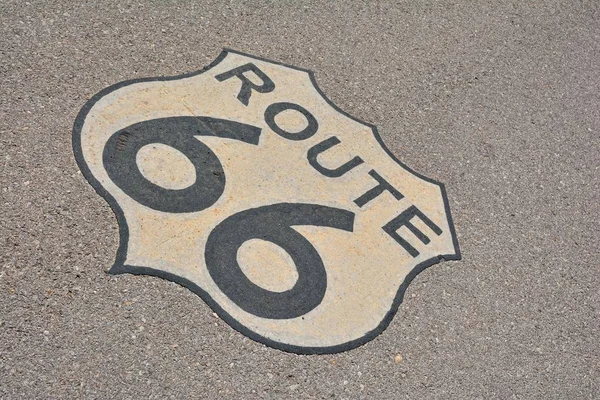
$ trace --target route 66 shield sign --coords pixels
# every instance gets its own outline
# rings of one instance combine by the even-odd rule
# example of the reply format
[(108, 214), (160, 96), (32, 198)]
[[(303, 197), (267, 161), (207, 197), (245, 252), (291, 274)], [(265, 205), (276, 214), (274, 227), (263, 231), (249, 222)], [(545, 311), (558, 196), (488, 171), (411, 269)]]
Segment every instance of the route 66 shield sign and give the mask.
[(344, 113), (323, 95), (310, 71), (227, 50), (204, 70), (176, 77), (133, 80), (109, 87), (92, 98), (82, 109), (74, 125), (73, 146), (77, 161), (88, 182), (111, 204), (120, 226), (120, 244), (111, 273), (150, 274), (178, 282), (199, 295), (223, 320), (248, 337), (278, 349), (304, 354), (338, 352), (359, 346), (377, 336), (389, 323), (402, 300), (405, 288), (418, 272), (440, 261), (461, 258), (443, 185), (418, 174), (399, 162), (383, 143), (375, 128)]

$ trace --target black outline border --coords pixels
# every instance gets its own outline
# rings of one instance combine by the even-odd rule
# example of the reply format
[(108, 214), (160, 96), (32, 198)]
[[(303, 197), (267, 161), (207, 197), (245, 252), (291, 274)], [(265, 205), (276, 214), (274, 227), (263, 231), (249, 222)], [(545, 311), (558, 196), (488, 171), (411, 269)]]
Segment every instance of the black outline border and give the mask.
[[(413, 279), (423, 270), (444, 260), (461, 260), (461, 255), (444, 184), (417, 173), (398, 160), (386, 146), (374, 125), (362, 121), (348, 114), (335, 105), (318, 86), (313, 71), (262, 58), (226, 48), (224, 48), (217, 58), (207, 66), (197, 71), (176, 76), (140, 78), (121, 82), (103, 89), (86, 102), (76, 117), (73, 128), (72, 145), (76, 161), (84, 176), (100, 196), (107, 201), (117, 218), (120, 240), (115, 261), (108, 273), (116, 275), (125, 273), (156, 276), (180, 284), (198, 295), (226, 322), (234, 329), (253, 340), (274, 348), (288, 352), (305, 355), (338, 353), (356, 348), (372, 340), (388, 327), (403, 300), (405, 290)], [(268, 339), (248, 329), (223, 310), (210, 295), (193, 282), (173, 274), (152, 268), (124, 265), (129, 237), (128, 226), (122, 210), (115, 199), (107, 192), (92, 174), (83, 157), (81, 145), (81, 131), (87, 115), (94, 105), (103, 97), (116, 90), (129, 85), (143, 82), (176, 80), (195, 76), (207, 71), (220, 63), (229, 53), (233, 53), (307, 73), (314, 87), (327, 103), (338, 112), (357, 122), (370, 128), (379, 144), (392, 159), (407, 171), (424, 180), (440, 187), (454, 247), (455, 254), (440, 255), (417, 264), (405, 278), (398, 291), (390, 309), (378, 326), (362, 337), (339, 345), (324, 347), (307, 347), (291, 345)]]

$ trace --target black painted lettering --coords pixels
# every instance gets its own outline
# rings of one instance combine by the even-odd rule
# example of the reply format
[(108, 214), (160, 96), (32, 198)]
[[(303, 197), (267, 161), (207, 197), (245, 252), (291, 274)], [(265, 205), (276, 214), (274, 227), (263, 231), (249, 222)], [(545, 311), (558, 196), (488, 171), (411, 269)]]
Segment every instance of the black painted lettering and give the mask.
[(363, 161), (360, 157), (356, 156), (344, 164), (334, 169), (326, 168), (317, 161), (317, 157), (323, 152), (340, 143), (340, 141), (337, 137), (333, 136), (317, 144), (310, 149), (307, 154), (308, 161), (312, 167), (325, 176), (334, 178), (336, 177), (340, 177), (357, 166), (363, 163)]
[[(272, 91), (276, 88), (274, 82), (262, 71), (252, 63), (249, 63), (218, 75), (214, 78), (221, 82), (234, 77), (240, 78), (242, 85), (237, 97), (241, 103), (247, 106), (253, 89), (254, 90), (260, 93), (267, 93)], [(257, 76), (262, 82), (260, 86), (251, 81), (244, 73), (251, 72)]]
[(366, 204), (386, 191), (390, 192), (396, 200), (400, 200), (404, 197), (401, 193), (382, 177), (374, 170), (369, 171), (369, 173), (378, 183), (378, 185), (374, 187), (358, 198), (354, 201), (358, 206), (362, 208)]
[(442, 230), (432, 221), (415, 206), (413, 205), (382, 227), (383, 230), (387, 233), (409, 253), (412, 257), (416, 257), (420, 254), (418, 250), (413, 247), (410, 243), (399, 235), (397, 231), (400, 227), (404, 226), (412, 232), (422, 243), (426, 244), (430, 243), (430, 239), (421, 231), (410, 222), (415, 217), (417, 217), (438, 236), (442, 234)]
[[(318, 123), (315, 117), (307, 110), (301, 106), (294, 103), (281, 102), (272, 104), (266, 109), (264, 116), (265, 121), (271, 129), (279, 135), (289, 140), (299, 141), (307, 139), (313, 136), (318, 131)], [(286, 110), (294, 110), (300, 112), (306, 119), (307, 125), (301, 132), (288, 132), (277, 125), (275, 118), (277, 115)]]
[[(194, 136), (214, 136), (242, 141), (254, 145), (258, 144), (261, 129), (256, 127), (232, 121), (205, 117), (171, 117), (149, 120), (131, 125), (114, 133), (106, 142), (103, 152), (103, 164), (111, 180), (129, 196), (143, 205), (159, 211), (174, 213), (194, 212), (206, 209), (216, 202), (223, 192), (225, 185), (225, 175), (220, 161), (210, 148), (198, 140)], [(146, 179), (138, 168), (136, 157), (139, 150), (146, 145), (154, 143), (164, 144), (176, 149), (185, 154), (195, 167), (196, 181), (189, 187), (179, 190), (166, 189)]]
[[(213, 229), (208, 237), (205, 249), (205, 259), (208, 271), (215, 283), (230, 300), (247, 312), (262, 318), (279, 319), (296, 318), (309, 312), (319, 305), (324, 297), (327, 286), (327, 275), (322, 259), (313, 245), (303, 236), (291, 227), (305, 225), (329, 227), (353, 232), (354, 213), (346, 210), (313, 204), (280, 203), (242, 211), (227, 218)], [(243, 243), (252, 239), (261, 239), (278, 245), (290, 255), (297, 269), (298, 279), (292, 288), (283, 292), (276, 292), (264, 289), (250, 281), (239, 266), (236, 254)]]

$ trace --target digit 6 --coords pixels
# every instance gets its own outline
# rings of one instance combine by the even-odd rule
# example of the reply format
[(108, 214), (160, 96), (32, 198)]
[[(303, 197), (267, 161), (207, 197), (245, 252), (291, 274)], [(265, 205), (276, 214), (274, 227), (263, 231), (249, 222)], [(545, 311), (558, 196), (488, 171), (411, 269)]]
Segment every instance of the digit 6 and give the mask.
[[(298, 225), (308, 225), (328, 227), (353, 232), (354, 213), (346, 210), (313, 204), (291, 203), (280, 203), (242, 211), (228, 217), (213, 229), (208, 238), (205, 249), (205, 259), (208, 270), (213, 280), (223, 293), (237, 305), (247, 312), (260, 317), (274, 319), (288, 319), (302, 316), (315, 308), (322, 302), (327, 286), (327, 276), (321, 257), (315, 248), (307, 239), (291, 227)], [(279, 246), (289, 254), (294, 262), (298, 273), (298, 279), (293, 288), (283, 292), (273, 292), (260, 287), (249, 280), (239, 266), (237, 259), (237, 253), (242, 244), (251, 239), (260, 239), (271, 242)]]
[[(181, 213), (201, 211), (213, 205), (223, 193), (225, 186), (225, 175), (220, 161), (210, 148), (198, 140), (195, 136), (215, 136), (242, 141), (254, 145), (258, 144), (261, 129), (256, 127), (227, 120), (204, 117), (189, 117), (184, 116), (149, 120), (131, 125), (114, 133), (106, 142), (103, 152), (103, 164), (110, 178), (129, 196), (138, 202), (155, 210), (171, 213)], [(189, 187), (182, 189), (167, 189), (155, 184), (144, 177), (138, 167), (136, 157), (139, 150), (147, 144), (161, 143), (172, 147), (185, 154), (195, 167), (196, 181)]]

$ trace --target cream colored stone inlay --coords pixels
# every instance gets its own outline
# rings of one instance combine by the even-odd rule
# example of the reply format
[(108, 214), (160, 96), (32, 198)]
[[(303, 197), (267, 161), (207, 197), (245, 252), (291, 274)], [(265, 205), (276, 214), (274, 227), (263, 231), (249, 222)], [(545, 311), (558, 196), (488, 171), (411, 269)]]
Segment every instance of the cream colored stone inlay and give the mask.
[[(246, 334), (271, 346), (298, 352), (331, 352), (357, 346), (384, 329), (386, 316), (398, 306), (399, 288), (412, 271), (437, 262), (439, 258), (454, 259), (460, 258), (441, 185), (421, 177), (399, 164), (386, 151), (371, 128), (339, 111), (322, 96), (306, 71), (227, 51), (220, 61), (203, 73), (174, 79), (136, 82), (119, 87), (94, 102), (76, 134), (81, 136), (77, 160), (89, 168), (88, 180), (108, 192), (121, 222), (127, 224), (126, 242), (113, 270), (152, 273), (183, 281), (212, 304), (221, 316)], [(120, 157), (145, 134), (126, 131), (136, 123), (187, 117), (186, 146), (177, 149), (156, 139), (138, 149), (134, 159), (142, 177), (118, 185), (107, 171), (106, 163), (117, 162), (104, 153)], [(321, 293), (316, 281), (305, 287), (307, 292), (294, 292), (294, 288), (303, 284), (302, 272), (293, 261), (309, 255), (308, 247), (314, 248), (325, 269), (326, 285)], [(205, 252), (210, 235), (218, 232), (228, 218), (256, 209), (261, 220), (246, 224), (252, 216), (242, 217), (223, 237), (251, 237), (236, 248), (232, 238), (217, 244), (212, 255)], [(193, 205), (206, 192), (216, 190), (216, 200), (205, 208), (178, 213), (177, 200), (183, 195)], [(285, 318), (285, 305), (297, 307), (296, 301), (314, 290), (318, 304), (296, 316)], [(215, 281), (214, 271), (226, 270), (224, 260), (236, 260), (242, 273), (227, 272), (223, 281)], [(206, 176), (196, 176), (196, 167), (203, 169), (213, 152), (218, 161)], [(246, 277), (254, 294), (233, 300)], [(156, 200), (158, 196), (172, 196), (160, 207), (143, 204), (146, 199)], [(105, 149), (111, 137), (120, 131), (127, 133), (116, 142), (117, 149)], [(193, 139), (209, 148), (202, 157), (192, 151)], [(157, 127), (158, 138), (174, 138), (175, 130)], [(310, 118), (285, 104), (298, 105), (315, 119), (316, 125), (310, 125)], [(322, 217), (322, 207), (341, 211), (334, 217)], [(166, 190), (153, 195), (144, 179)], [(280, 204), (287, 204), (286, 214), (268, 214)], [(269, 122), (268, 114), (281, 102), (283, 109)], [(249, 127), (244, 137), (234, 128), (233, 122)], [(285, 218), (318, 222), (286, 225)], [(321, 207), (297, 212), (301, 204)], [(143, 185), (139, 196), (131, 194), (135, 185)], [(347, 171), (337, 169), (358, 158)], [(281, 311), (260, 311), (261, 304)], [(279, 232), (269, 238), (264, 232)], [(288, 241), (282, 246), (270, 241)], [(213, 259), (222, 261), (209, 268)], [(249, 98), (243, 94), (250, 87)]]
[(137, 153), (136, 161), (139, 169), (144, 177), (153, 183), (164, 188), (174, 190), (179, 190), (184, 189), (192, 185), (196, 180), (196, 173), (193, 165), (187, 157), (180, 151), (169, 146), (159, 143), (144, 145)]

